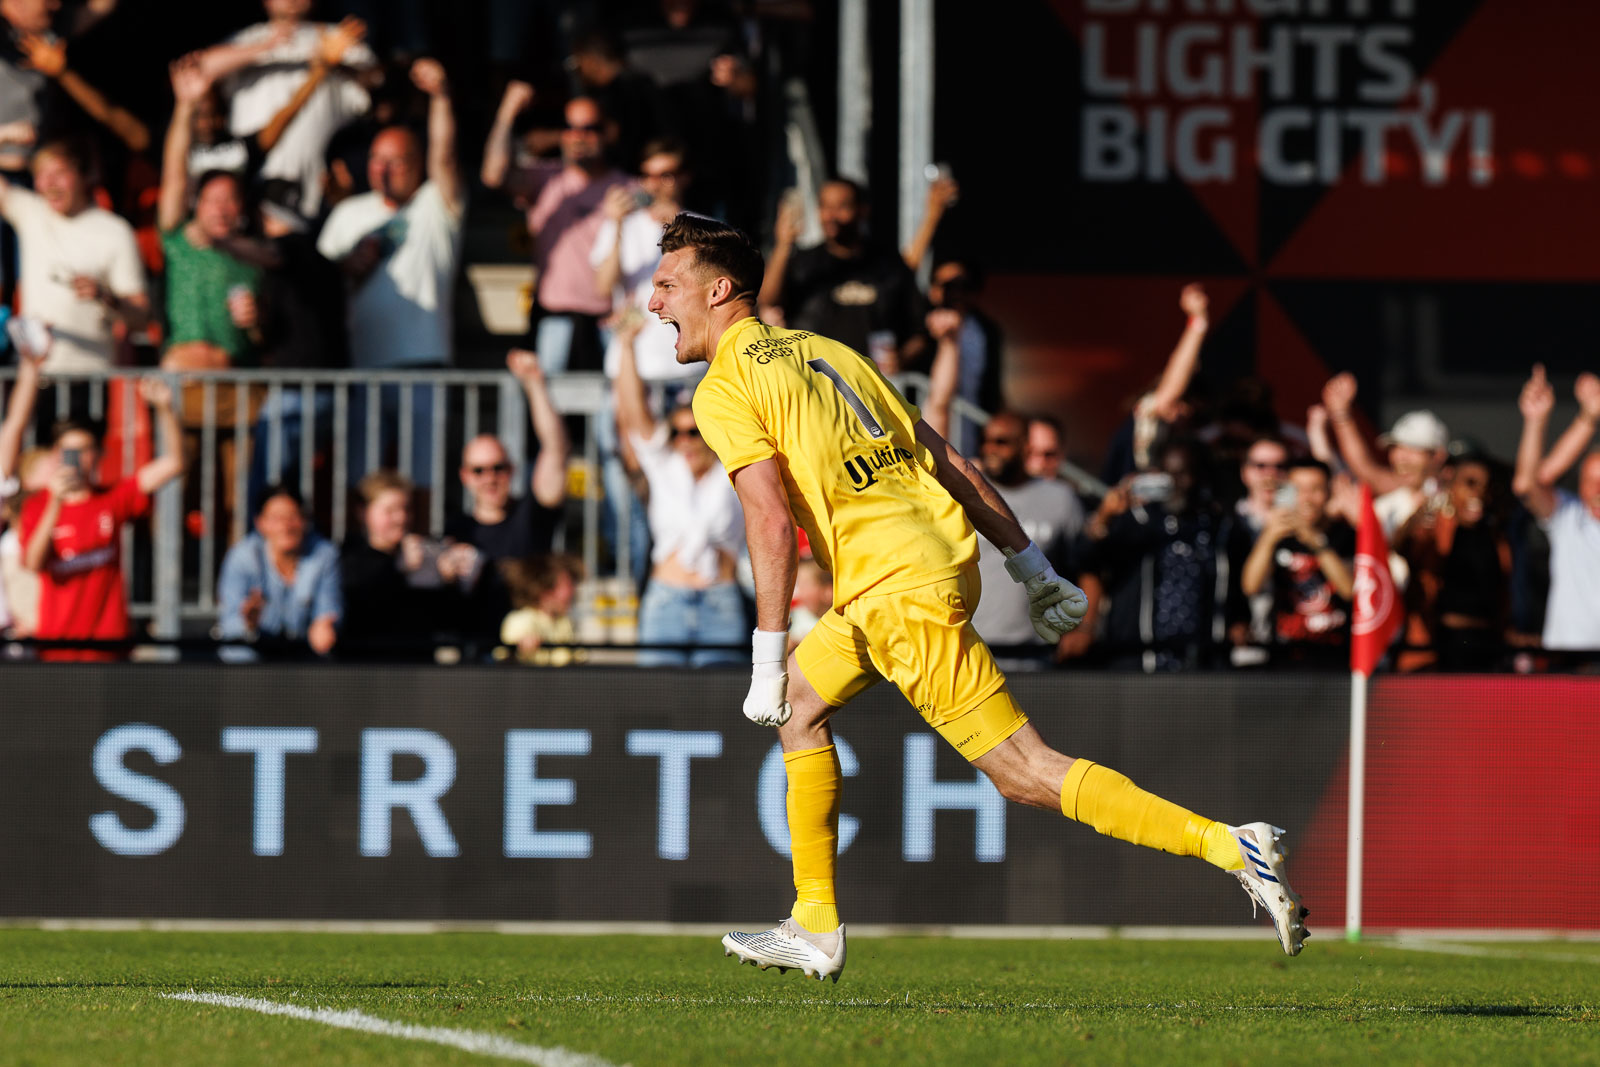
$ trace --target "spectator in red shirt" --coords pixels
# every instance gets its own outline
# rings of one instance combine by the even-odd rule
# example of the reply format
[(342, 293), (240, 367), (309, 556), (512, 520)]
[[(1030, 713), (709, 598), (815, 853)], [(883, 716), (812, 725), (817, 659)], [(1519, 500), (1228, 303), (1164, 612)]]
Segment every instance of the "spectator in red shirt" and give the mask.
[[(37, 638), (57, 640), (124, 640), (131, 634), (120, 556), (120, 531), (124, 522), (147, 513), (151, 493), (183, 474), (180, 428), (173, 410), (170, 387), (153, 377), (140, 383), (140, 394), (155, 410), (160, 428), (163, 452), (132, 475), (108, 487), (98, 487), (92, 480), (101, 458), (99, 436), (87, 423), (71, 419), (58, 423), (52, 436), (52, 459), (56, 466), (46, 489), (37, 493), (25, 504), (21, 524), (25, 567), (41, 576)], [(114, 659), (103, 652), (58, 652), (41, 657), (49, 659)]]

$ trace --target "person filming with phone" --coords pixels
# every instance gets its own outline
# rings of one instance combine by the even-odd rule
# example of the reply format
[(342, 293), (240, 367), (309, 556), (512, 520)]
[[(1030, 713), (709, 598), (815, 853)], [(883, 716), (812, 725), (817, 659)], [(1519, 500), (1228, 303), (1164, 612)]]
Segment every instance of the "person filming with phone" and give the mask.
[(1330, 497), (1330, 471), (1318, 460), (1302, 459), (1291, 462), (1285, 480), (1277, 487), (1272, 508), (1241, 570), (1240, 585), (1246, 597), (1270, 590), (1272, 602), (1274, 660), (1337, 666), (1348, 660), (1350, 606), (1353, 590), (1354, 531), (1344, 521), (1330, 519), (1327, 510)]
[(1131, 475), (1111, 489), (1085, 527), (1075, 554), (1083, 573), (1090, 608), (1080, 629), (1091, 629), (1102, 604), (1101, 591), (1110, 603), (1104, 626), (1105, 658), (1113, 669), (1153, 672), (1203, 668), (1226, 663), (1225, 646), (1228, 620), (1243, 617), (1244, 606), (1225, 576), (1235, 571), (1227, 562), (1236, 519), (1213, 508), (1206, 479), (1206, 454), (1198, 443), (1179, 439), (1165, 444), (1155, 455), (1154, 469)]
[[(52, 457), (55, 467), (46, 489), (29, 498), (22, 513), (21, 528), (25, 568), (41, 575), (37, 637), (44, 640), (121, 641), (132, 636), (121, 561), (121, 529), (125, 522), (148, 514), (151, 494), (182, 475), (185, 468), (170, 387), (158, 377), (140, 382), (140, 397), (154, 408), (163, 452), (109, 488), (98, 485), (97, 474), (102, 456), (99, 428), (83, 420), (68, 418), (57, 423), (52, 434)], [(118, 658), (118, 652), (53, 650), (41, 654), (41, 660), (108, 660)]]

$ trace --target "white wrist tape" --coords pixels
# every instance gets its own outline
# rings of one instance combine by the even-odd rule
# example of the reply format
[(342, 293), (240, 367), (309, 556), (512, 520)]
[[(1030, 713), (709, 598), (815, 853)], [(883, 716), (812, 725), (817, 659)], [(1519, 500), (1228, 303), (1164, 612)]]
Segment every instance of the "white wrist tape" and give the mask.
[(1007, 556), (1004, 566), (1015, 582), (1021, 583), (1040, 575), (1050, 569), (1050, 564), (1036, 544), (1030, 541), (1027, 547), (1020, 553), (1010, 549), (1002, 549)]
[(784, 662), (787, 658), (787, 649), (788, 633), (784, 631), (773, 632), (756, 629), (752, 635), (752, 663)]

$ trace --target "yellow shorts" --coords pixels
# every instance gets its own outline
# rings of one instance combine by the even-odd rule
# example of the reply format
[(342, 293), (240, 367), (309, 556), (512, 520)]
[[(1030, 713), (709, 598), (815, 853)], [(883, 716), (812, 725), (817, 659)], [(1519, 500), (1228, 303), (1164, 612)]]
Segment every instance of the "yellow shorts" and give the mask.
[(959, 575), (909, 590), (857, 598), (841, 611), (829, 610), (795, 651), (802, 674), (825, 703), (838, 708), (885, 676), (894, 683), (928, 723), (970, 761), (981, 757), (1029, 721), (1007, 691), (1004, 675), (970, 621), (981, 587), (975, 566)]

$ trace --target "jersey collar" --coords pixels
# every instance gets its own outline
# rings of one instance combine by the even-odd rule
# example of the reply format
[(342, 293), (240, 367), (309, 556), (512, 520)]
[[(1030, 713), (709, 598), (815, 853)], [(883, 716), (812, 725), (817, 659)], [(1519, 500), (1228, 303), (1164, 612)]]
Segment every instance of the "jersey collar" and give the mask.
[(724, 332), (719, 340), (715, 355), (718, 360), (729, 354), (737, 347), (740, 337), (749, 329), (762, 327), (764, 325), (757, 316), (748, 316), (730, 325)]

